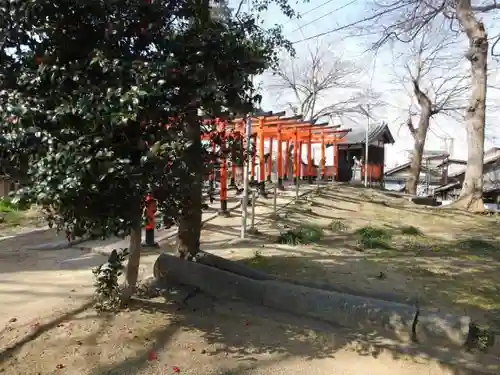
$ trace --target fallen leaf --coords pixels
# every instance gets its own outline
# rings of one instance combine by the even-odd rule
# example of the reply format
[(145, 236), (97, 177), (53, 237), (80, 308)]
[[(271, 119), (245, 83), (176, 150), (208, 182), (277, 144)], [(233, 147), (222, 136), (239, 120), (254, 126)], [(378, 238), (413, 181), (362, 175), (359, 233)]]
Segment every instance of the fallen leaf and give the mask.
[(173, 372), (176, 373), (180, 373), (180, 368), (176, 366), (173, 366), (172, 369)]
[(148, 356), (148, 360), (151, 361), (156, 360), (157, 358), (157, 356), (155, 352), (149, 352)]

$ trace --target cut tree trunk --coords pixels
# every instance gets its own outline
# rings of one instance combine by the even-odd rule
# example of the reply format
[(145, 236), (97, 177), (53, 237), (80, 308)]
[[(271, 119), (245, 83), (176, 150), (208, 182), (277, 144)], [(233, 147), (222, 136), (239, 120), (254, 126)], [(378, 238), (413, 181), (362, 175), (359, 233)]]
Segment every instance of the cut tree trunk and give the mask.
[[(437, 313), (420, 310), (415, 306), (367, 297), (331, 291), (269, 279), (265, 280), (253, 279), (194, 262), (185, 261), (166, 254), (161, 254), (155, 263), (156, 277), (159, 282), (171, 281), (196, 288), (196, 289), (222, 299), (238, 299), (300, 316), (312, 318), (342, 326), (360, 328), (375, 327), (380, 330), (387, 330), (406, 340), (411, 337), (415, 340), (433, 340), (434, 344), (458, 347), (462, 347), (468, 338), (470, 322), (468, 317)], [(253, 272), (246, 272), (250, 277)]]
[(140, 216), (139, 216), (134, 224), (130, 234), (129, 250), (128, 261), (126, 269), (126, 283), (124, 291), (122, 295), (122, 301), (125, 303), (129, 301), (131, 297), (135, 294), (138, 277), (139, 267), (140, 263), (141, 247), (141, 236), (142, 232)]
[(203, 166), (201, 136), (201, 129), (199, 120), (195, 113), (188, 116), (187, 131), (187, 135), (191, 144), (186, 149), (183, 155), (187, 171), (186, 176), (187, 178), (186, 185), (179, 222), (177, 242), (177, 247), (178, 253), (181, 258), (192, 257), (196, 255), (199, 250), (199, 245), (201, 228), (202, 210), (202, 182)]
[(457, 17), (461, 26), (465, 31), (469, 40), (469, 49), (465, 57), (470, 61), (472, 82), (472, 91), (465, 117), (468, 147), (468, 154), (467, 165), (462, 189), (459, 199), (453, 206), (475, 212), (484, 211), (483, 196), (483, 176), (485, 125), (487, 82), (488, 39), (483, 23), (478, 21), (471, 7), (471, 2), (466, 0), (457, 0)]
[[(410, 295), (406, 298), (402, 298), (395, 294), (379, 292), (364, 292), (344, 285), (336, 284), (331, 284), (320, 282), (314, 282), (303, 280), (296, 280), (289, 277), (267, 273), (234, 261), (229, 260), (200, 250), (196, 257), (196, 262), (205, 265), (251, 279), (263, 281), (280, 281), (312, 288), (326, 290), (341, 293), (351, 294), (366, 297), (370, 297), (392, 302), (407, 303), (413, 304), (416, 300), (416, 295)], [(160, 279), (160, 270), (155, 268), (154, 273), (155, 278)], [(158, 261), (155, 266), (159, 264)]]

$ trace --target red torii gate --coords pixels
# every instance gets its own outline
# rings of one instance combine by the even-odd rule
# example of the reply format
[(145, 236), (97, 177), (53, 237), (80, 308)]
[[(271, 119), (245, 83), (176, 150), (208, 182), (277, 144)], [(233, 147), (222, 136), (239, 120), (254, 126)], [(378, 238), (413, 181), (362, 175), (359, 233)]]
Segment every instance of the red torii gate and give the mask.
[[(313, 173), (312, 152), (311, 147), (313, 143), (321, 143), (321, 178), (326, 178), (325, 154), (327, 145), (332, 145), (335, 174), (337, 170), (337, 145), (351, 129), (338, 130), (339, 126), (329, 127), (325, 124), (315, 124), (303, 120), (301, 116), (281, 117), (284, 113), (271, 114), (256, 116), (251, 119), (251, 136), (255, 143), (258, 137), (259, 159), (259, 185), (261, 192), (265, 194), (265, 181), (271, 178), (273, 146), (273, 140), (277, 139), (277, 164), (278, 184), (279, 188), (283, 188), (282, 182), (288, 178), (288, 152), (291, 142), (294, 146), (293, 163), (294, 179), (301, 178), (301, 159), (299, 155), (299, 151), (305, 142), (307, 148), (308, 164), (304, 175), (312, 179)], [(217, 119), (220, 133), (231, 135), (242, 143), (244, 139), (243, 135), (247, 119), (240, 118), (230, 121)], [(220, 166), (220, 184), (221, 214), (227, 214), (227, 158), (223, 155)], [(255, 182), (256, 153), (253, 153), (251, 163), (251, 182)], [(269, 156), (266, 176), (264, 144), (266, 139), (269, 140)], [(232, 159), (232, 185), (236, 170), (236, 163)], [(285, 164), (283, 169), (283, 141), (286, 145)], [(209, 140), (211, 135), (205, 135), (202, 139)]]
[[(327, 145), (332, 145), (333, 158), (334, 164), (331, 178), (338, 172), (337, 144), (343, 141), (343, 137), (352, 129), (339, 129), (339, 126), (328, 127), (326, 123), (316, 124), (303, 120), (302, 116), (284, 117), (285, 112), (276, 113), (269, 112), (251, 118), (251, 137), (256, 144), (259, 139), (259, 186), (261, 193), (265, 194), (265, 183), (266, 179), (264, 147), (265, 139), (269, 140), (269, 152), (267, 169), (267, 180), (271, 179), (273, 147), (273, 139), (277, 140), (277, 148), (276, 152), (278, 187), (283, 190), (283, 180), (288, 180), (288, 153), (290, 149), (290, 144), (293, 144), (293, 171), (295, 182), (304, 175), (312, 181), (313, 174), (312, 149), (312, 143), (321, 143), (321, 178), (326, 179), (325, 153)], [(230, 121), (222, 119), (211, 119), (216, 122), (217, 131), (223, 135), (222, 144), (230, 135), (240, 142), (244, 143), (244, 131), (246, 124), (246, 118), (238, 118)], [(228, 216), (227, 203), (227, 157), (222, 155), (220, 163), (220, 214)], [(155, 200), (148, 196), (147, 201), (147, 209), (148, 223), (146, 227), (146, 246), (158, 246), (154, 240), (154, 214), (156, 210)], [(304, 143), (306, 144), (308, 161), (305, 173), (301, 173), (301, 150)], [(253, 153), (251, 159), (251, 182), (255, 182), (256, 153)], [(236, 165), (233, 157), (231, 165), (232, 170), (231, 185), (235, 186)], [(212, 134), (201, 135), (202, 140), (211, 140)], [(286, 151), (283, 165), (283, 142), (285, 142)], [(215, 180), (215, 173), (212, 169), (210, 178)], [(216, 146), (214, 142), (211, 147), (214, 153)]]

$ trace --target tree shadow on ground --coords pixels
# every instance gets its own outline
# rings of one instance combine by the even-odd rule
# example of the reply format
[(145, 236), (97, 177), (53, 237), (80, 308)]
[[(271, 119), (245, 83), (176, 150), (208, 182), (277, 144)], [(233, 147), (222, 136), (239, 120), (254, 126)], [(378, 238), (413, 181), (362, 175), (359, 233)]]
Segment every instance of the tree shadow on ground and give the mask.
[[(264, 359), (270, 361), (269, 356), (276, 356), (282, 360), (286, 358), (301, 358), (308, 360), (337, 357), (342, 350), (354, 350), (358, 355), (376, 358), (385, 354), (396, 360), (402, 360), (409, 357), (424, 358), (439, 362), (443, 368), (450, 370), (457, 375), (474, 374), (482, 366), (479, 361), (483, 359), (480, 355), (445, 352), (439, 349), (431, 350), (415, 345), (403, 344), (385, 332), (372, 331), (358, 332), (318, 321), (272, 310), (259, 306), (249, 305), (243, 302), (218, 300), (202, 293), (197, 294), (187, 301), (183, 301), (184, 296), (191, 293), (189, 289), (181, 288), (181, 293), (175, 293), (174, 301), (171, 295), (165, 295), (159, 299), (135, 301), (130, 307), (130, 311), (138, 311), (142, 314), (161, 314), (169, 317), (173, 320), (168, 326), (148, 333), (149, 341), (144, 350), (122, 362), (95, 368), (91, 375), (120, 374), (126, 370), (128, 374), (135, 374), (148, 366), (147, 353), (165, 348), (179, 330), (196, 332), (208, 348), (202, 355), (213, 358), (223, 366), (224, 359), (230, 359), (241, 364), (242, 369), (226, 370), (230, 373), (236, 374), (244, 369), (259, 367)], [(187, 342), (186, 350), (190, 350)], [(463, 362), (457, 366), (453, 364)]]
[(31, 327), (30, 328), (30, 332), (15, 342), (3, 348), (0, 352), (0, 366), (7, 360), (17, 355), (24, 345), (35, 340), (45, 333), (53, 329), (62, 323), (72, 320), (76, 316), (86, 310), (93, 305), (93, 301), (89, 301), (67, 312), (56, 318), (43, 323), (38, 323)]
[[(83, 319), (75, 315), (89, 306), (83, 306), (78, 310), (43, 325), (35, 335), (31, 335), (1, 354), (0, 365), (8, 365), (7, 359), (12, 360), (28, 342), (40, 341), (38, 345), (47, 346), (58, 340), (62, 351), (57, 353), (58, 358), (64, 357), (66, 352), (70, 354), (75, 346), (80, 346), (83, 361), (87, 359), (85, 350), (89, 351), (88, 358), (94, 358), (92, 352), (105, 350), (106, 360), (94, 367), (88, 374), (97, 375), (141, 374), (145, 373), (158, 374), (168, 373), (172, 364), (178, 365), (183, 373), (195, 373), (185, 367), (200, 365), (200, 373), (205, 373), (208, 365), (220, 368), (219, 374), (236, 374), (290, 358), (311, 361), (330, 358), (340, 361), (345, 360), (346, 353), (353, 353), (371, 360), (431, 360), (455, 375), (471, 375), (486, 369), (491, 359), (477, 353), (465, 353), (428, 348), (402, 342), (388, 332), (372, 330), (354, 330), (237, 301), (220, 300), (189, 288), (171, 285), (164, 294), (148, 299), (143, 298), (133, 301), (126, 310), (112, 316), (91, 314), (94, 320), (99, 320), (98, 328), (83, 337), (61, 337), (56, 333), (50, 338), (50, 331), (62, 323), (76, 324)], [(151, 353), (164, 353), (170, 359), (169, 351), (176, 347), (181, 347), (183, 362), (173, 364), (171, 359), (168, 367), (151, 357)], [(118, 354), (134, 345), (136, 350), (124, 356)], [(112, 333), (105, 339), (98, 339), (105, 329)], [(24, 355), (30, 355), (30, 348), (24, 348)], [(363, 360), (350, 354), (350, 360)], [(52, 360), (46, 352), (44, 361)], [(142, 321), (149, 321), (150, 325), (142, 326)], [(111, 339), (111, 345), (103, 347)], [(142, 343), (137, 346), (137, 339)]]
[(275, 355), (279, 358), (301, 358), (308, 360), (327, 358), (336, 358), (343, 350), (351, 350), (362, 356), (377, 358), (383, 355), (388, 355), (395, 360), (403, 360), (409, 357), (430, 359), (439, 363), (444, 368), (452, 371), (457, 375), (473, 374), (490, 362), (479, 354), (468, 354), (421, 347), (417, 345), (403, 344), (388, 333), (371, 330), (353, 332), (352, 330), (322, 322), (272, 310), (259, 306), (249, 305), (243, 302), (218, 300), (200, 293), (185, 303), (173, 302), (167, 296), (167, 301), (147, 300), (138, 301), (131, 306), (132, 310), (138, 309), (142, 314), (154, 314), (159, 313), (173, 317), (175, 323), (161, 330), (150, 332), (151, 344), (134, 358), (129, 358), (124, 362), (96, 369), (91, 375), (118, 374), (126, 368), (131, 375), (147, 364), (146, 359), (148, 350), (158, 350), (166, 346), (177, 330), (196, 331), (210, 349), (205, 352), (206, 357), (227, 358), (258, 367), (263, 359)]

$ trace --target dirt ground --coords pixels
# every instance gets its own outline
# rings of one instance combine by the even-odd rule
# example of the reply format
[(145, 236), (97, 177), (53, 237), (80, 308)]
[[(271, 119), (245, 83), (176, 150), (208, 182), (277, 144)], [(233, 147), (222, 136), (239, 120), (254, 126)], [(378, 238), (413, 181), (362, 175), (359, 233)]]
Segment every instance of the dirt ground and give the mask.
[[(112, 315), (97, 314), (89, 307), (93, 281), (91, 269), (105, 260), (104, 256), (75, 249), (44, 251), (26, 250), (27, 246), (55, 240), (55, 233), (45, 229), (12, 237), (8, 233), (0, 241), (0, 374), (87, 374), (92, 375), (117, 374), (162, 374), (177, 373), (196, 374), (245, 375), (303, 373), (325, 375), (335, 374), (354, 375), (360, 374), (383, 375), (390, 373), (405, 375), (454, 375), (477, 374), (479, 370), (494, 374), (500, 373), (500, 369), (489, 365), (474, 354), (433, 352), (418, 347), (402, 346), (374, 332), (356, 332), (236, 302), (219, 301), (203, 295), (197, 295), (183, 303), (190, 290), (173, 289), (165, 296), (135, 302), (128, 310)], [(383, 270), (389, 278), (396, 277), (396, 270), (388, 271), (386, 262), (388, 255), (375, 254), (376, 260), (368, 260), (369, 251), (360, 252), (340, 245), (356, 225), (366, 225), (359, 218), (356, 224), (354, 211), (361, 218), (360, 211), (368, 215), (373, 202), (361, 202), (364, 198), (331, 198), (331, 194), (350, 191), (343, 187), (334, 192), (329, 190), (314, 198), (326, 204), (352, 209), (348, 215), (352, 222), (348, 229), (330, 233), (323, 240), (332, 242), (303, 246), (273, 245), (269, 239), (286, 225), (293, 225), (296, 215), (307, 209), (302, 205), (284, 207), (291, 198), (278, 198), (281, 218), (270, 221), (272, 199), (260, 202), (256, 208), (256, 226), (264, 235), (256, 236), (254, 246), (238, 242), (240, 212), (236, 211), (231, 218), (217, 218), (206, 225), (202, 235), (202, 248), (206, 250), (293, 277), (312, 278), (311, 271), (321, 278), (336, 272), (336, 267), (352, 262), (349, 271), (335, 276), (335, 280), (350, 284), (355, 278), (355, 263), (371, 262), (373, 268), (363, 274), (372, 276)], [(140, 278), (150, 276), (153, 262), (160, 251), (173, 251), (172, 243), (164, 243), (160, 250), (143, 254)], [(338, 220), (345, 210), (319, 207), (314, 203), (309, 206), (315, 215), (330, 215), (327, 221)], [(368, 285), (386, 281), (375, 279), (354, 284), (369, 290)], [(327, 223), (317, 216), (310, 216), (306, 222)], [(430, 234), (423, 229), (426, 239)], [(372, 286), (373, 291), (381, 286)], [(358, 199), (358, 203), (348, 201)]]
[[(207, 250), (219, 255), (238, 260), (258, 268), (287, 277), (321, 284), (325, 283), (364, 295), (376, 296), (399, 301), (418, 301), (423, 305), (470, 315), (476, 320), (500, 327), (500, 249), (499, 216), (481, 216), (440, 208), (427, 208), (415, 205), (402, 197), (379, 191), (340, 185), (334, 185), (318, 195), (313, 194), (299, 204), (289, 206), (281, 212), (278, 218), (263, 217), (258, 226), (259, 235), (254, 236), (253, 242), (247, 241), (238, 244), (213, 241)], [(291, 230), (308, 227), (319, 228), (322, 237), (308, 244), (293, 245), (276, 243), (279, 234)], [(363, 247), (359, 233), (368, 227), (378, 229), (384, 236), (383, 243), (375, 248)], [(210, 229), (218, 233), (232, 230), (215, 226)]]

